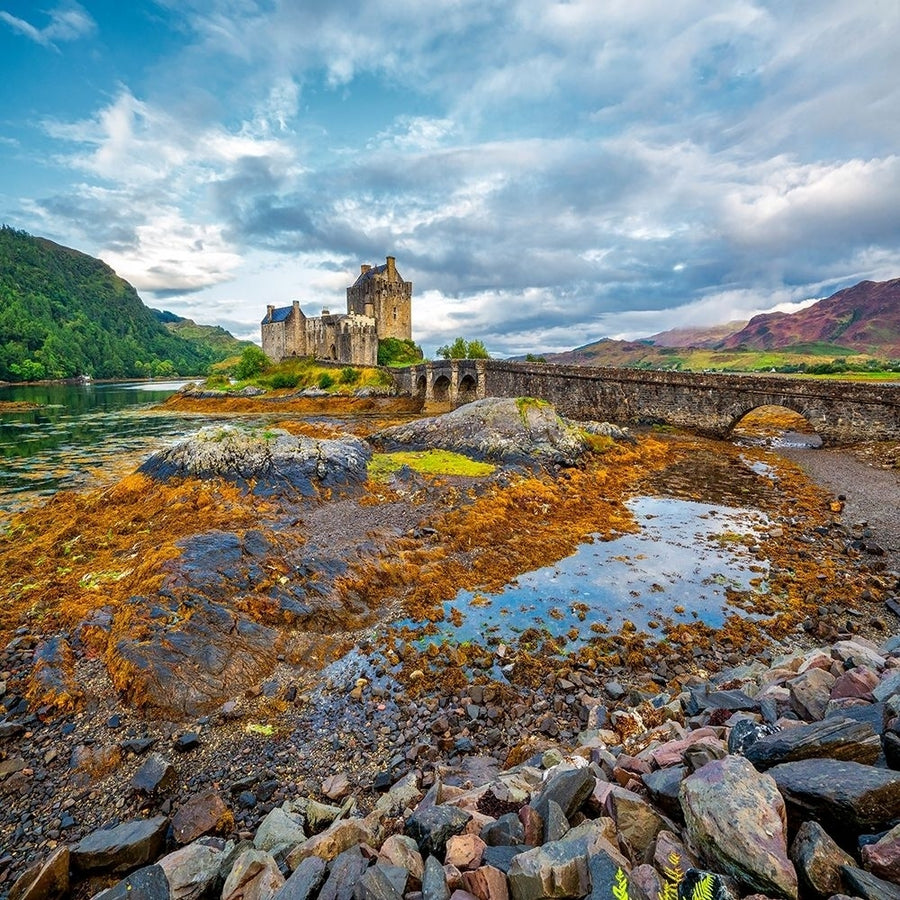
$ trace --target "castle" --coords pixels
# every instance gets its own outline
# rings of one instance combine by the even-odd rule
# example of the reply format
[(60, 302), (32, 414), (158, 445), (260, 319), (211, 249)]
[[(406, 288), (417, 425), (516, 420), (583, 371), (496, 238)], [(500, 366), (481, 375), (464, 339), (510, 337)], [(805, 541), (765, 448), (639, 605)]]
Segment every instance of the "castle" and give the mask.
[(375, 267), (363, 263), (360, 274), (353, 285), (347, 288), (347, 314), (332, 314), (324, 308), (320, 317), (306, 317), (295, 300), (291, 306), (277, 308), (270, 304), (261, 324), (262, 349), (275, 363), (292, 356), (307, 356), (349, 364), (369, 366), (377, 364), (378, 340), (386, 338), (411, 340), (411, 311), (412, 283), (404, 281), (397, 271), (394, 257), (388, 256), (385, 264)]

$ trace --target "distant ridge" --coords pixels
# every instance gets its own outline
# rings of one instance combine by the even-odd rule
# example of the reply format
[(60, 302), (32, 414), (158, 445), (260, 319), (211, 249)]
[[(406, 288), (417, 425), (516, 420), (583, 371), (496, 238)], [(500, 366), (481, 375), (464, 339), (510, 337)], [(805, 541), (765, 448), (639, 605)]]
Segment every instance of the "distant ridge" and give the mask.
[(203, 374), (215, 362), (239, 352), (242, 345), (224, 331), (233, 344), (221, 339), (216, 328), (216, 341), (211, 343), (203, 333), (186, 336), (175, 322), (170, 331), (142, 301), (133, 287), (99, 259), (4, 225), (0, 230), (0, 379), (10, 381), (68, 378), (79, 375), (106, 378)]
[(721, 345), (723, 341), (736, 332), (742, 329), (749, 323), (745, 320), (735, 320), (728, 323), (712, 326), (680, 327), (661, 332), (645, 339), (657, 346), (666, 347), (684, 347), (713, 348)]

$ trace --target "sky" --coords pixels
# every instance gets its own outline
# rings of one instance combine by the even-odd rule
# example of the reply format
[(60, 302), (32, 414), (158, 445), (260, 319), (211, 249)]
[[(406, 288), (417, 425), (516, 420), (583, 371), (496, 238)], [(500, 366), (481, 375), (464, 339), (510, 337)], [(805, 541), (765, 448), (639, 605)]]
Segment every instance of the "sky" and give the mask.
[(145, 303), (257, 340), (265, 308), (298, 300), (308, 315), (340, 310), (360, 265), (395, 256), (401, 276), (414, 283), (413, 333), (428, 354), (458, 336), (482, 340), (494, 356), (565, 350), (605, 337), (633, 339), (673, 327), (721, 323), (806, 302), (862, 280), (900, 277), (900, 5), (894, 0), (338, 0), (0, 0), (0, 221), (101, 258), (137, 288)]

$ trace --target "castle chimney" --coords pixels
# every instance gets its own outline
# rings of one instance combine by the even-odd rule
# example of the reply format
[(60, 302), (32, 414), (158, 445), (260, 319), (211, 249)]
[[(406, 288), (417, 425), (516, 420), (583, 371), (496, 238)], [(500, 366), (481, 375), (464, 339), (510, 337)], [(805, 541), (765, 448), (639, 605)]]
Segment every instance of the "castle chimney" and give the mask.
[(397, 280), (397, 274), (395, 264), (395, 257), (391, 256), (386, 256), (386, 270), (385, 274), (388, 280), (392, 281)]
[(275, 306), (270, 304), (271, 305), (267, 305), (267, 318), (270, 322), (274, 316)]
[(362, 264), (361, 267), (361, 275), (365, 274), (371, 269), (371, 265), (367, 264)]
[(322, 317), (326, 317), (330, 315), (330, 310), (327, 308), (323, 308), (322, 311)]

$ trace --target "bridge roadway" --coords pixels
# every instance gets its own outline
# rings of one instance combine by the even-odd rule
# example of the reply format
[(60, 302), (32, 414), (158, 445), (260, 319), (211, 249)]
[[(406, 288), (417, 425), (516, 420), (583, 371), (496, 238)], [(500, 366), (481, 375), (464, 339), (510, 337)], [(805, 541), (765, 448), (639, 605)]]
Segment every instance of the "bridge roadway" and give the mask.
[(423, 363), (409, 368), (391, 370), (399, 392), (429, 401), (460, 404), (481, 398), (531, 396), (551, 401), (561, 413), (576, 420), (597, 419), (625, 425), (669, 424), (718, 438), (728, 437), (738, 421), (755, 408), (767, 405), (786, 407), (806, 417), (826, 445), (841, 445), (866, 439), (881, 440), (900, 439), (900, 382), (854, 382), (773, 375), (708, 374), (573, 366), (493, 360), (449, 360)]

